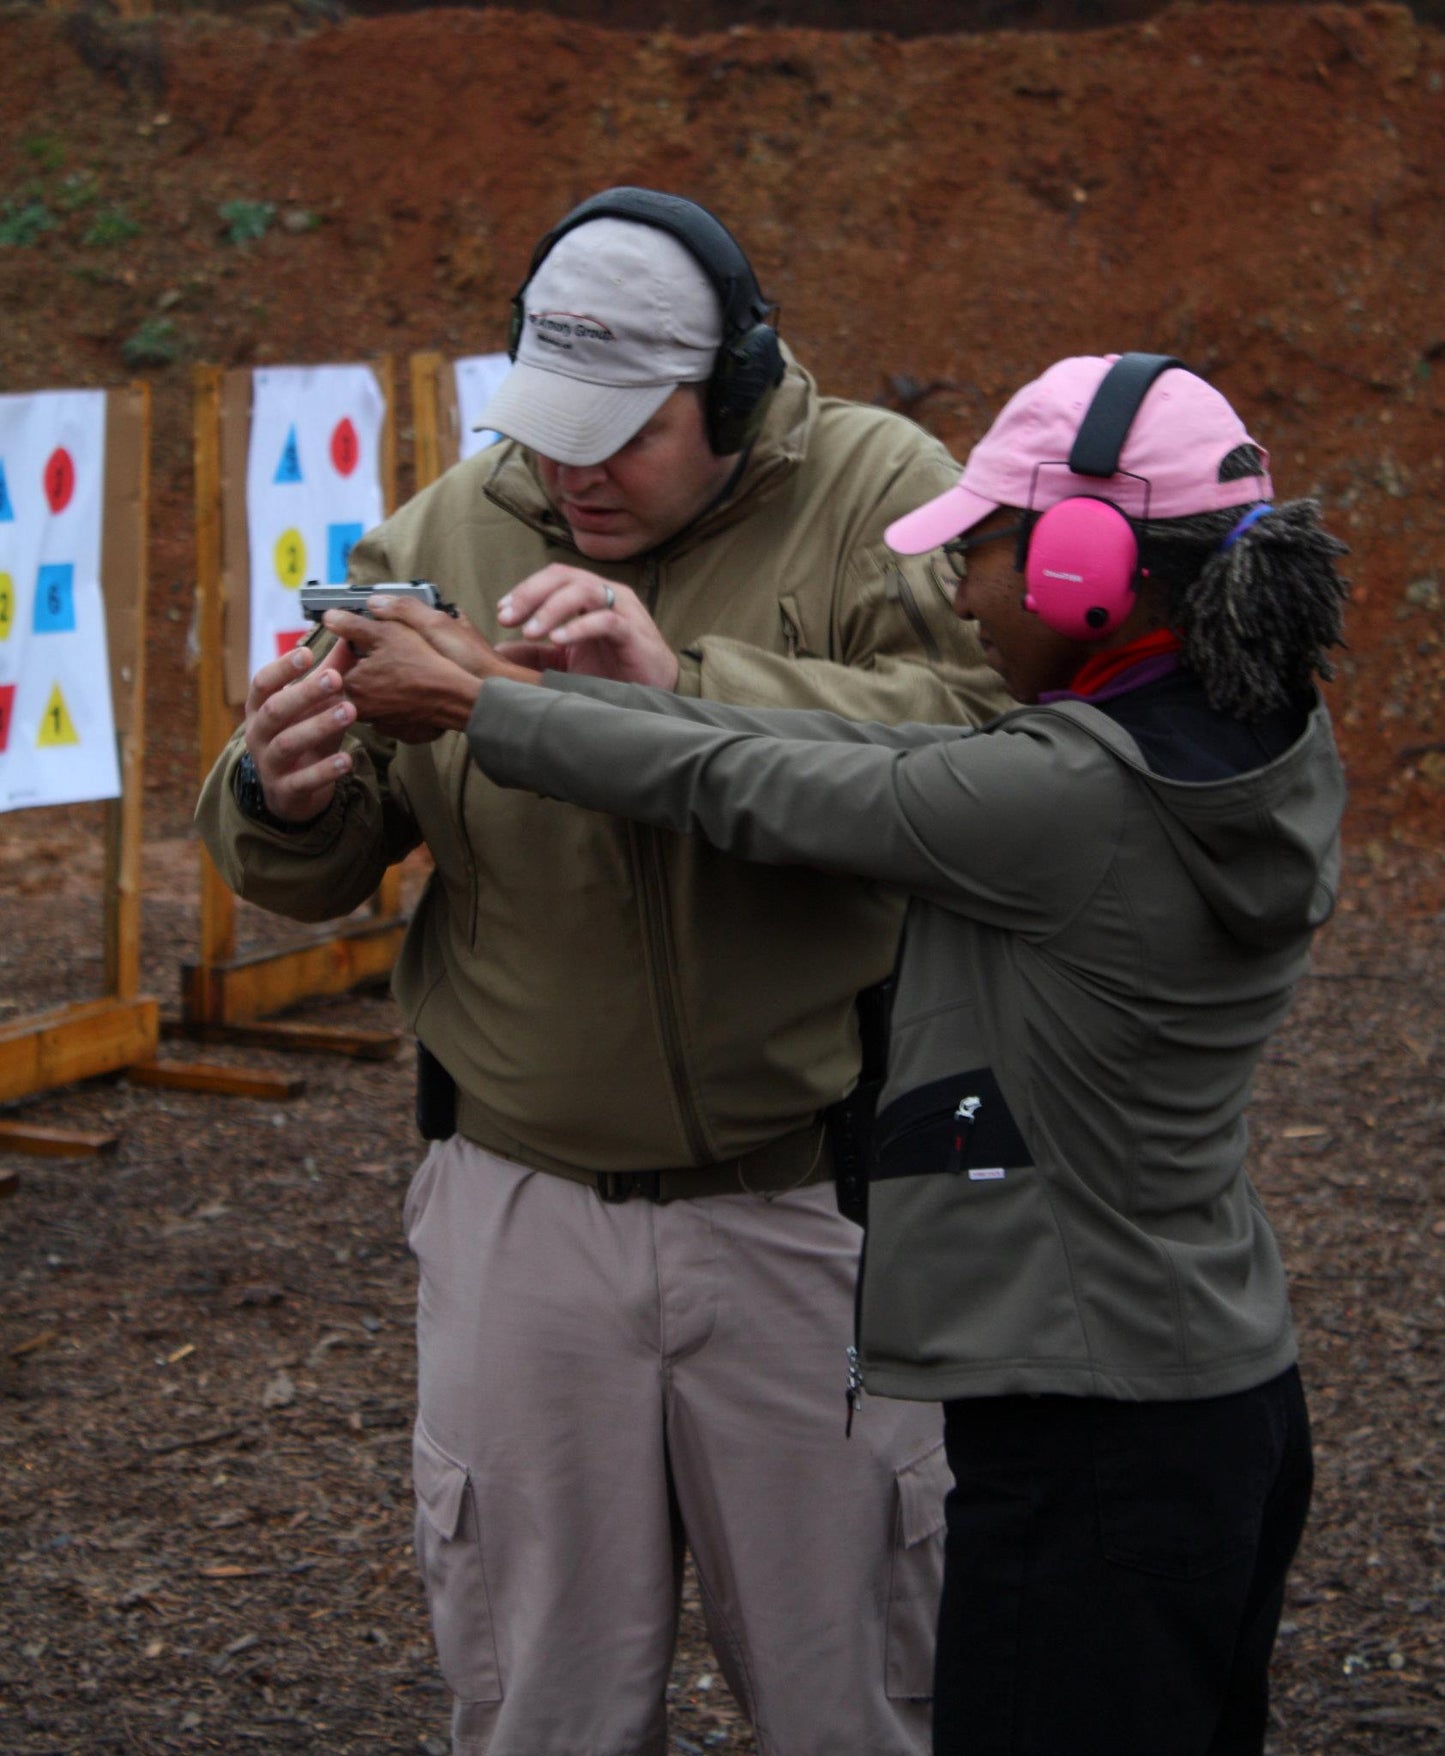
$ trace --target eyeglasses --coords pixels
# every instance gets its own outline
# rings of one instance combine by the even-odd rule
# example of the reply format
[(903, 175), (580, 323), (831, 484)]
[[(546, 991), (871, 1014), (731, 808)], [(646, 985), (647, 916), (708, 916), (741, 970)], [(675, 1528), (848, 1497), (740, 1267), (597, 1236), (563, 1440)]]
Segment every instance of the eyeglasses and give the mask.
[(984, 544), (999, 540), (1016, 538), (1024, 528), (1023, 522), (1010, 527), (975, 535), (961, 535), (941, 545), (941, 554), (947, 562), (956, 581), (963, 581), (967, 576), (967, 556), (971, 550)]

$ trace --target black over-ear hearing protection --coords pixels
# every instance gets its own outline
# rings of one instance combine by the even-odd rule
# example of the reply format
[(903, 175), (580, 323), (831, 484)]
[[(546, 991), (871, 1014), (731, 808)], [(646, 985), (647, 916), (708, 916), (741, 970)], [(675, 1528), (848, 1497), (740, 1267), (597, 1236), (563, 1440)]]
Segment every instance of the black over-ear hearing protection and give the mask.
[(777, 333), (766, 320), (778, 309), (763, 298), (750, 263), (728, 229), (706, 209), (686, 198), (638, 187), (618, 186), (583, 201), (544, 236), (535, 249), (526, 279), (511, 301), (508, 354), (515, 361), (523, 333), (526, 288), (559, 238), (578, 226), (598, 218), (613, 217), (651, 225), (672, 235), (692, 253), (716, 290), (723, 309), (723, 339), (705, 393), (706, 433), (713, 453), (724, 457), (743, 450), (760, 427), (769, 393), (781, 380), (786, 368)]
[[(1025, 606), (1062, 635), (1084, 641), (1104, 638), (1126, 618), (1134, 602), (1134, 581), (1141, 565), (1138, 526), (1147, 520), (1148, 482), (1134, 477), (1144, 484), (1144, 509), (1136, 520), (1105, 498), (1076, 494), (1036, 514), (1029, 509), (1020, 535), (1016, 563), (1026, 582)], [(1116, 361), (1098, 386), (1075, 437), (1066, 466), (1073, 474), (1106, 479), (1119, 474), (1119, 457), (1144, 396), (1160, 373), (1185, 364), (1172, 356), (1127, 352)]]

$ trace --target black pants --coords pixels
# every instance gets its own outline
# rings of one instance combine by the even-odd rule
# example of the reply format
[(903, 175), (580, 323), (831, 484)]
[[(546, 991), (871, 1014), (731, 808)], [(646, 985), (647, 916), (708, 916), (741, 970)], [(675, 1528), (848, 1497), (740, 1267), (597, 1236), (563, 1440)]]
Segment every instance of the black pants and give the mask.
[(957, 1482), (947, 1501), (946, 1561), (936, 1666), (934, 1756), (1258, 1756), (1264, 1745), (1268, 1702), (1267, 1671), (1281, 1612), (1286, 1574), (1304, 1528), (1313, 1477), (1308, 1418), (1298, 1373), (1294, 1370), (1250, 1391), (1199, 1401), (1137, 1403), (1055, 1396), (964, 1399), (945, 1404), (947, 1454)]

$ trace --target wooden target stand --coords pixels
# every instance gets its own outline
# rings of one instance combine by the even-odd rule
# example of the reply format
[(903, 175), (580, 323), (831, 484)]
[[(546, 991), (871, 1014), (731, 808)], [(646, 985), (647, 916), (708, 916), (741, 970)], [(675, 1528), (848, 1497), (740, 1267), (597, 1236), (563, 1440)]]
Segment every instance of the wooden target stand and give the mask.
[(439, 352), (424, 352), (411, 355), (410, 370), (414, 442), (414, 467), (417, 490), (427, 487), (460, 457), (460, 421), (454, 369), (451, 362)]
[[(201, 1040), (377, 1058), (393, 1056), (400, 1047), (400, 1033), (312, 1025), (278, 1020), (275, 1015), (305, 999), (336, 994), (389, 975), (404, 935), (400, 873), (390, 869), (370, 903), (368, 915), (342, 926), (301, 933), (283, 948), (236, 954), (236, 899), (202, 848), (199, 956), (182, 967), (182, 1015), (165, 1033)], [(234, 732), (247, 687), (243, 617), (248, 613), (249, 574), (244, 497), (233, 485), (244, 482), (251, 402), (251, 371), (202, 366), (194, 371), (199, 747), (199, 773), (204, 780)], [(389, 513), (395, 502), (395, 429), (392, 362), (373, 362), (385, 399), (381, 468), (384, 506)]]
[[(140, 992), (140, 934), (145, 655), (146, 547), (149, 487), (150, 387), (141, 382), (106, 394), (105, 483), (101, 561), (113, 713), (117, 739), (121, 793), (106, 805), (103, 880), (103, 995), (6, 1022), (0, 1029), (0, 1103), (13, 1103), (93, 1076), (131, 1069), (154, 1059), (159, 1035), (159, 1002)], [(117, 1143), (115, 1134), (43, 1126), (15, 1116), (0, 1117), (0, 1148), (37, 1155), (74, 1156), (109, 1150)], [(0, 1195), (12, 1193), (19, 1179), (11, 1172), (0, 1174)]]

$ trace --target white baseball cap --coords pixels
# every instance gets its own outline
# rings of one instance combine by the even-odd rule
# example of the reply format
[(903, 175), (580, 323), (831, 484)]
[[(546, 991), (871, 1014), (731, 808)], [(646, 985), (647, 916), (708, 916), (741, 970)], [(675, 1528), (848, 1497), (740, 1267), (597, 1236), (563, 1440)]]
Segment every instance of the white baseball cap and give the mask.
[(523, 326), (513, 367), (481, 412), (478, 427), (494, 429), (557, 462), (583, 466), (603, 461), (631, 439), (681, 384), (708, 381), (724, 334), (721, 297), (692, 253), (674, 237), (653, 225), (603, 216), (562, 234), (523, 291)]

